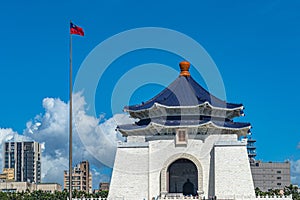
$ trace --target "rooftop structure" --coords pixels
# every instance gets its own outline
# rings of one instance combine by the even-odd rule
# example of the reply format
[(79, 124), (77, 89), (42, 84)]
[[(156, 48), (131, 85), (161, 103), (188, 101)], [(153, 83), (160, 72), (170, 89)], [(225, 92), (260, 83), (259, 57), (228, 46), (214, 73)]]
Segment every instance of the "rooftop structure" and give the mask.
[(218, 98), (211, 94), (198, 84), (191, 76), (189, 72), (190, 64), (185, 61), (180, 63), (181, 71), (179, 77), (160, 93), (151, 99), (140, 104), (124, 107), (130, 116), (139, 120), (133, 124), (120, 125), (116, 128), (128, 139), (118, 145), (108, 199), (142, 199), (163, 198), (181, 199), (185, 195), (203, 198), (216, 197), (220, 199), (255, 199), (254, 187), (251, 174), (246, 145), (246, 140), (237, 140), (241, 136), (248, 136), (251, 127), (250, 123), (237, 122), (233, 119), (244, 115), (242, 104), (229, 103)]
[(242, 116), (244, 115), (243, 109), (245, 108), (240, 104), (228, 103), (215, 97), (198, 84), (190, 75), (189, 70), (190, 64), (187, 62), (181, 62), (180, 64), (181, 72), (178, 78), (160, 93), (151, 99), (138, 105), (129, 106), (125, 106), (124, 110), (128, 112), (134, 118), (139, 118), (138, 122), (134, 124), (122, 125), (118, 125), (118, 130), (125, 136), (145, 135), (146, 136), (159, 135), (163, 134), (165, 135), (174, 134), (179, 127), (185, 127), (194, 132), (194, 134), (200, 133), (204, 133), (208, 134), (217, 132), (221, 134), (236, 134), (239, 136), (245, 136), (248, 134), (251, 127), (250, 123), (234, 122), (232, 118)]

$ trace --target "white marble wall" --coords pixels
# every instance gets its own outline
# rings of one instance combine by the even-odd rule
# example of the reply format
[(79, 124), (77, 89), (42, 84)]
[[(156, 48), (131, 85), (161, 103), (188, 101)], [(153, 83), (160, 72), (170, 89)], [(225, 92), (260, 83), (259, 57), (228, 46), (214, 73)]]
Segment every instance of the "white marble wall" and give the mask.
[(149, 177), (148, 168), (148, 164), (149, 162), (148, 157), (149, 153), (148, 152), (148, 148), (142, 147), (144, 148), (118, 148), (117, 151), (113, 171), (110, 187), (110, 190), (108, 198), (110, 200), (122, 199), (123, 200), (139, 200), (148, 199), (148, 190), (149, 186), (148, 183), (148, 175)]
[(253, 182), (247, 153), (245, 145), (246, 143), (239, 145), (239, 142), (231, 143), (222, 142), (216, 144), (214, 148), (214, 158), (215, 174), (214, 172), (215, 180), (215, 195), (220, 199), (225, 199), (229, 197), (234, 195), (237, 200), (239, 196), (243, 197), (247, 197), (255, 198), (255, 195)]
[[(205, 197), (216, 195), (219, 199), (223, 196), (234, 193), (238, 194), (254, 195), (254, 191), (252, 179), (245, 145), (236, 145), (237, 141), (236, 135), (211, 135), (203, 140), (190, 137), (186, 146), (175, 146), (174, 139), (154, 140), (147, 142), (143, 142), (134, 138), (133, 140), (129, 139), (126, 145), (127, 147), (118, 148), (116, 156), (110, 188), (109, 199), (114, 200), (121, 196), (125, 200), (137, 200), (150, 199), (157, 196), (166, 191), (166, 173), (168, 166), (178, 159), (185, 158), (193, 161), (198, 168), (198, 181), (199, 189)], [(216, 146), (214, 144), (221, 144)]]

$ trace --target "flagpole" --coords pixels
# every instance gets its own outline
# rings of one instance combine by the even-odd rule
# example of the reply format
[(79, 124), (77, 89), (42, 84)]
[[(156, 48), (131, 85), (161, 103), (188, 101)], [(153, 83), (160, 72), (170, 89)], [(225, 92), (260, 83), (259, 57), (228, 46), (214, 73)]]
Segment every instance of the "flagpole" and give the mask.
[[(69, 115), (69, 200), (72, 200), (72, 35), (70, 32), (70, 56), (69, 79)], [(71, 24), (71, 21), (70, 22)]]

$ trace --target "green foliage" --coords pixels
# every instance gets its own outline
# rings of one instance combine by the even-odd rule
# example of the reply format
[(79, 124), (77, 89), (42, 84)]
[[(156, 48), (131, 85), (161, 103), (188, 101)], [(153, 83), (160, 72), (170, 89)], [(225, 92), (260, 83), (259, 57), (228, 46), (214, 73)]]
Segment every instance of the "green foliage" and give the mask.
[[(283, 191), (285, 196), (293, 195), (292, 196), (293, 200), (300, 200), (300, 194), (298, 190), (298, 188), (299, 187), (291, 185), (285, 187)], [(281, 196), (280, 192), (281, 191), (277, 189), (273, 190), (272, 189), (266, 192), (265, 191), (261, 191), (259, 188), (255, 188), (255, 192), (256, 196)]]
[[(53, 193), (45, 192), (40, 190), (31, 192), (27, 190), (28, 191), (22, 192), (12, 193), (0, 192), (0, 199), (3, 200), (65, 200), (68, 198), (69, 194), (67, 190), (60, 191), (56, 191)], [(97, 193), (87, 193), (83, 191), (76, 191), (76, 190), (72, 192), (72, 196), (75, 198), (86, 197), (84, 198), (89, 198), (94, 197), (92, 198), (97, 198), (101, 197), (102, 198), (106, 198), (108, 195), (108, 191), (101, 191)]]
[(284, 193), (287, 195), (292, 195), (293, 200), (300, 200), (300, 194), (298, 190), (298, 187), (297, 186), (293, 186), (292, 184), (290, 185), (285, 187), (284, 189)]

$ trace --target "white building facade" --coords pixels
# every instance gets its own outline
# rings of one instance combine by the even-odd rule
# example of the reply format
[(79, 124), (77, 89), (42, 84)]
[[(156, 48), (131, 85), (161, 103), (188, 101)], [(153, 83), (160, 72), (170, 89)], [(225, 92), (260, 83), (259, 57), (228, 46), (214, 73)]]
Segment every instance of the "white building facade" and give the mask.
[(134, 124), (121, 125), (116, 128), (127, 137), (127, 141), (119, 145), (117, 150), (108, 199), (138, 200), (149, 199), (182, 199), (186, 197), (198, 199), (208, 198), (227, 199), (256, 199), (246, 147), (247, 141), (237, 139), (241, 136), (247, 136), (251, 127), (249, 123), (234, 122), (233, 118), (243, 116), (243, 105), (227, 103), (213, 96), (192, 79), (189, 72), (190, 64), (185, 61), (180, 63), (181, 72), (178, 78), (159, 94), (147, 102), (137, 105), (125, 107), (131, 116), (140, 120)]

